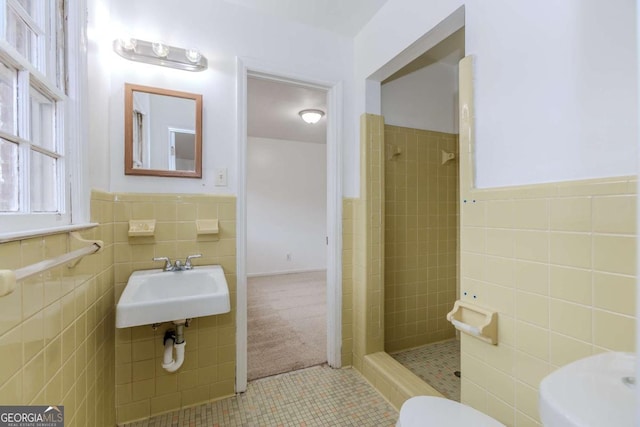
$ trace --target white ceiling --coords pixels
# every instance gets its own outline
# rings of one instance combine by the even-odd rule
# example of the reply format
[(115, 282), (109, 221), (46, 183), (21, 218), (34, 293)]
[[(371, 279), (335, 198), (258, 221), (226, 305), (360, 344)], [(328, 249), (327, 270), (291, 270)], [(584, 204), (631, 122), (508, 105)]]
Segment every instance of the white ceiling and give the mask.
[(326, 91), (304, 87), (292, 84), (250, 77), (247, 83), (248, 113), (247, 124), (248, 136), (318, 143), (326, 143), (326, 115), (318, 123), (311, 125), (303, 121), (298, 114), (302, 109), (318, 109), (326, 112)]
[(270, 15), (324, 29), (349, 37), (355, 36), (360, 30), (388, 0), (224, 0), (231, 3), (254, 9)]

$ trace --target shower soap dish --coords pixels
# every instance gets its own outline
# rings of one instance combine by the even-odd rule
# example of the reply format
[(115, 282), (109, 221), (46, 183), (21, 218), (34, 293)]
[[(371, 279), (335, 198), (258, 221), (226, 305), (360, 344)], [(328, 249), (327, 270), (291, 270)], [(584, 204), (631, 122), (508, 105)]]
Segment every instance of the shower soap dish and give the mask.
[(453, 310), (448, 313), (446, 317), (453, 325), (457, 329), (462, 332), (466, 333), (479, 339), (487, 343), (497, 345), (497, 313), (495, 312), (465, 301), (457, 300), (454, 305)]
[(155, 219), (142, 220), (141, 218), (136, 220), (129, 220), (129, 225), (128, 236), (132, 237), (136, 237), (153, 236), (155, 231), (156, 221)]
[(219, 226), (218, 219), (212, 219), (206, 220), (196, 220), (197, 235), (214, 235), (219, 233)]

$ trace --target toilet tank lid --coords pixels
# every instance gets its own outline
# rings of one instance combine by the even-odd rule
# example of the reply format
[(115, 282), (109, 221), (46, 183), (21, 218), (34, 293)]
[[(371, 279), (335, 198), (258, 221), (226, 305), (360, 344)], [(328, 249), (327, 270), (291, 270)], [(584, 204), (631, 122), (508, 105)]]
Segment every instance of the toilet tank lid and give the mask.
[(483, 413), (471, 407), (448, 399), (432, 396), (417, 396), (409, 399), (402, 405), (399, 416), (399, 425), (403, 427), (426, 426), (440, 426), (463, 427), (473, 426), (476, 427), (505, 427), (503, 424)]

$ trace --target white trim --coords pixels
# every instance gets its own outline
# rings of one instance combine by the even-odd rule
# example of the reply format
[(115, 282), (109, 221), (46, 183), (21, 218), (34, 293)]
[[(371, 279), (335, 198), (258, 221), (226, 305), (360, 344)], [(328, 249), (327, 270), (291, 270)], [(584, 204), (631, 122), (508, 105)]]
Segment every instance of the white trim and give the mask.
[(66, 90), (70, 101), (65, 109), (68, 115), (65, 122), (67, 139), (64, 143), (69, 144), (73, 141), (72, 149), (67, 151), (68, 160), (66, 161), (67, 173), (69, 177), (69, 204), (67, 210), (71, 215), (71, 224), (78, 224), (87, 223), (90, 218), (90, 192), (88, 165), (88, 150), (89, 136), (88, 99), (87, 36), (86, 31), (87, 7), (86, 0), (66, 0), (65, 5), (65, 13), (68, 17), (67, 40), (68, 62), (67, 66), (68, 86)]
[(306, 269), (292, 270), (288, 270), (273, 272), (254, 273), (250, 273), (246, 275), (247, 278), (264, 277), (269, 277), (282, 275), (293, 274), (307, 273), (322, 272), (327, 271), (326, 267), (321, 269)]
[[(636, 7), (636, 15), (635, 19), (636, 25), (636, 46), (637, 76), (640, 80), (640, 8)], [(635, 349), (637, 355), (640, 350), (640, 292), (636, 291), (636, 345)], [(635, 402), (636, 419), (640, 421), (640, 387), (635, 387), (636, 391)], [(640, 265), (640, 239), (636, 239), (636, 265)], [(640, 198), (637, 198), (636, 221), (637, 227), (640, 227)], [(636, 106), (640, 108), (640, 85), (636, 85)], [(640, 378), (640, 358), (636, 357), (636, 366), (635, 368), (636, 378)], [(640, 276), (636, 276), (636, 289), (639, 289), (640, 281)], [(640, 150), (638, 153), (638, 173), (640, 173)], [(637, 138), (636, 145), (640, 144), (640, 139)]]
[(328, 241), (327, 260), (327, 359), (330, 366), (337, 368), (341, 367), (342, 323), (342, 149), (340, 143), (342, 139), (342, 83), (321, 81), (307, 76), (295, 75), (281, 69), (254, 59), (237, 57), (237, 152), (238, 156), (237, 219), (237, 259), (236, 372), (236, 392), (244, 392), (247, 387), (247, 283), (246, 262), (247, 234), (246, 211), (247, 103), (247, 79), (249, 75), (276, 81), (294, 82), (307, 86), (327, 90), (327, 228)]

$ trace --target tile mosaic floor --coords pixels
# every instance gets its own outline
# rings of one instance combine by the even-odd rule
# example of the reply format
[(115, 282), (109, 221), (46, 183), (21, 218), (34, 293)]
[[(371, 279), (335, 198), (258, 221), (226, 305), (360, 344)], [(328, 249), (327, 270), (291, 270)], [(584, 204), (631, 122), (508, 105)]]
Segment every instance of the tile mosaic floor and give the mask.
[(391, 354), (391, 356), (438, 391), (448, 398), (456, 401), (460, 401), (460, 378), (453, 373), (460, 370), (460, 345), (458, 339), (452, 339), (444, 341), (430, 344), (409, 350)]
[(394, 426), (398, 415), (391, 405), (380, 395), (353, 369), (333, 369), (323, 365), (254, 381), (249, 383), (247, 392), (241, 395), (166, 414), (126, 425), (126, 427), (171, 427), (292, 426), (372, 426)]

